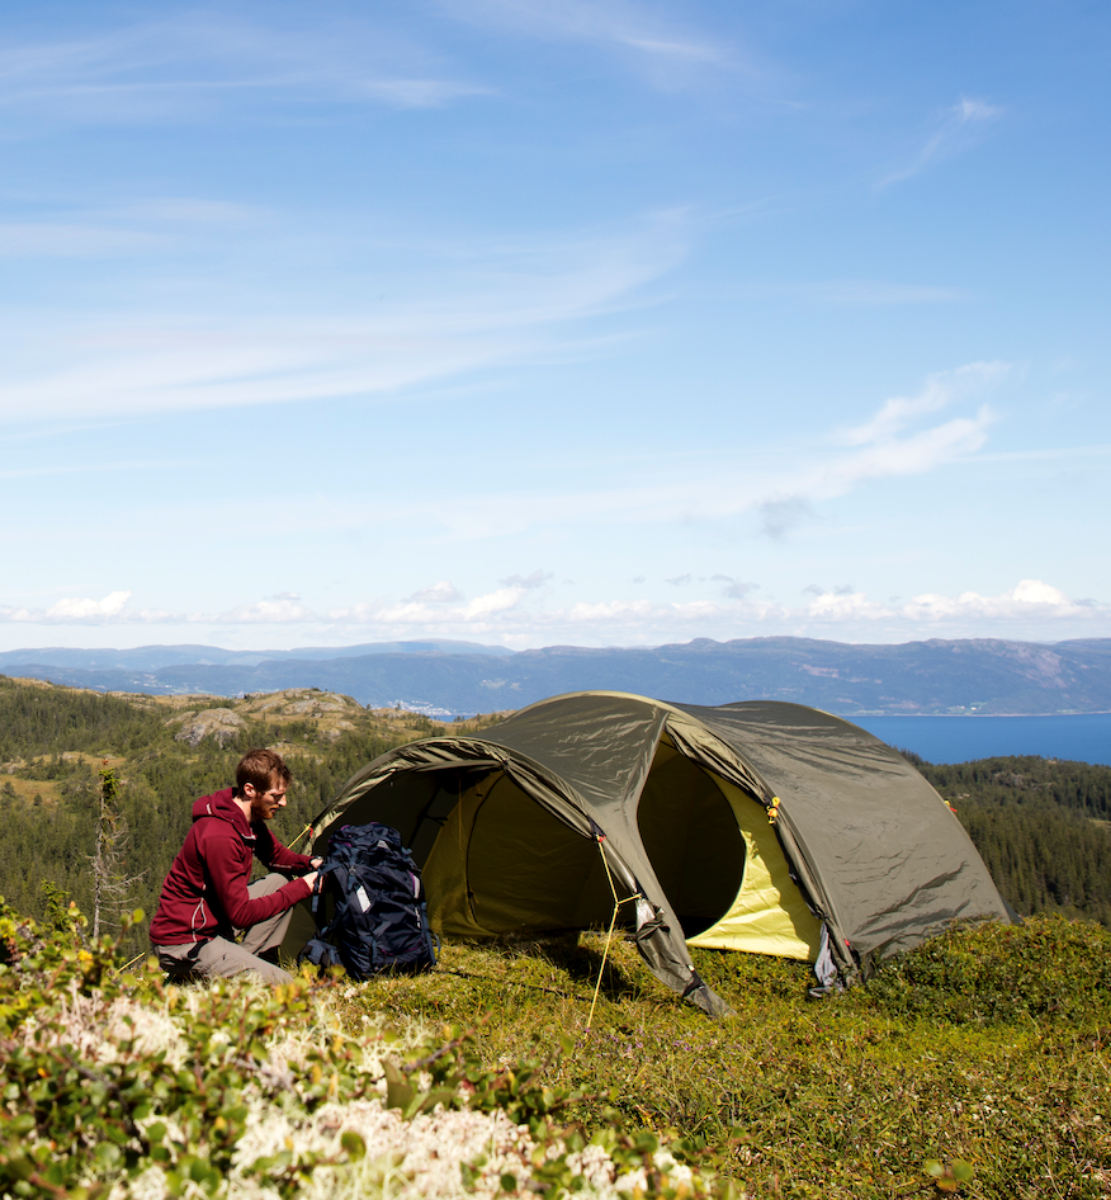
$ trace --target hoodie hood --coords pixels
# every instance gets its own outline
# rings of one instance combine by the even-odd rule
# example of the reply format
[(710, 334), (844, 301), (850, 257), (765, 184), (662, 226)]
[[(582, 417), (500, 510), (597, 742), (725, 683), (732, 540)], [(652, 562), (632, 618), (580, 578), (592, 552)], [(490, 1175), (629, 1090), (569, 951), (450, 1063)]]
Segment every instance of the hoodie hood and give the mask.
[(253, 845), (256, 840), (256, 835), (250, 824), (234, 800), (234, 788), (227, 788), (211, 795), (201, 797), (193, 803), (192, 814), (194, 822), (206, 819), (216, 819), (225, 821), (232, 825), (241, 838), (246, 842)]

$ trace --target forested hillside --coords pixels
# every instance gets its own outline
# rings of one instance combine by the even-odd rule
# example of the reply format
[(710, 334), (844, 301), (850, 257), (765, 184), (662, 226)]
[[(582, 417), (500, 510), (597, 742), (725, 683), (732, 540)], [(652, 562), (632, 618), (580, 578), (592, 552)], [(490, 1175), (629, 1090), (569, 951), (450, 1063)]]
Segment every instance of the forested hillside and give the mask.
[(1006, 899), (1022, 914), (1049, 912), (1091, 918), (1111, 927), (1111, 771), (1109, 767), (1028, 757), (991, 758), (963, 764), (933, 765), (906, 754), (956, 810)]
[[(61, 892), (92, 917), (95, 909), (92, 857), (97, 850), (105, 772), (111, 772), (110, 810), (99, 832), (110, 839), (112, 885), (101, 905), (104, 928), (111, 929), (121, 915), (139, 906), (152, 915), (163, 878), (190, 825), (192, 800), (232, 783), (237, 758), (252, 745), (270, 745), (284, 755), (295, 775), (286, 810), (275, 819), (275, 833), (289, 845), (353, 772), (387, 749), (443, 728), (414, 713), (367, 711), (350, 699), (308, 690), (229, 701), (200, 697), (118, 697), (0, 677), (0, 895), (17, 911), (41, 917)], [(474, 728), (494, 718), (480, 718), (454, 727)]]
[[(295, 773), (287, 808), (275, 821), (275, 833), (291, 844), (354, 771), (388, 748), (443, 729), (426, 718), (397, 710), (367, 710), (349, 698), (307, 689), (230, 699), (107, 695), (0, 677), (0, 894), (17, 911), (40, 917), (65, 896), (110, 931), (121, 915), (139, 906), (152, 915), (164, 875), (189, 826), (192, 800), (231, 783), (235, 761), (248, 746), (263, 744), (279, 749)], [(908, 755), (955, 808), (984, 857), (1004, 896), (1024, 915), (1053, 912), (1111, 923), (1111, 768), (1030, 758), (988, 760), (954, 766), (933, 766)], [(456, 730), (472, 730), (494, 722), (494, 716), (453, 724)], [(93, 855), (101, 854), (100, 902), (96, 903)], [(137, 953), (143, 946), (141, 930), (132, 935)]]

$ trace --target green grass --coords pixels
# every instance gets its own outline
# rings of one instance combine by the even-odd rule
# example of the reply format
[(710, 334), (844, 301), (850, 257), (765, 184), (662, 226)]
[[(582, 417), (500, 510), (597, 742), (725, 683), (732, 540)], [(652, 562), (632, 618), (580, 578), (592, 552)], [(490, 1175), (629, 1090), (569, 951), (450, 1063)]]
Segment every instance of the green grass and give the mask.
[(437, 972), (419, 978), (380, 980), (349, 990), (348, 1015), (386, 1010), (398, 1026), (413, 1021), (473, 1027), (478, 1053), (491, 1066), (535, 1057), (543, 1084), (588, 1094), (571, 1113), (592, 1129), (618, 1113), (625, 1124), (706, 1142), (720, 1151), (723, 1168), (750, 1197), (896, 1197), (940, 1194), (924, 1163), (968, 1162), (974, 1174), (962, 1193), (982, 1197), (1101, 1197), (1111, 1194), (1111, 933), (1093, 925), (1045, 918), (1021, 926), (957, 931), (887, 965), (870, 985), (821, 1001), (807, 1000), (808, 972), (803, 965), (753, 956), (700, 951), (695, 957), (701, 974), (732, 1004), (736, 1015), (714, 1023), (659, 984), (625, 943), (612, 949), (592, 1027), (587, 1024), (604, 941), (600, 936), (511, 947), (447, 946)]

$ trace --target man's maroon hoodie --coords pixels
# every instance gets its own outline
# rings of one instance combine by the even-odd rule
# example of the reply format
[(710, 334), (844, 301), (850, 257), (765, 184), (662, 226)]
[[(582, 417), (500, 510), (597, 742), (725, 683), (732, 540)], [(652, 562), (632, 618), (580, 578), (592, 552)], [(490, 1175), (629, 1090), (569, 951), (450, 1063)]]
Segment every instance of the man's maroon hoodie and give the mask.
[(266, 866), (286, 872), (305, 873), (312, 869), (311, 859), (288, 849), (273, 837), (263, 822), (249, 822), (233, 799), (234, 789), (228, 788), (197, 800), (193, 807), (193, 824), (164, 882), (157, 911), (149, 929), (153, 945), (177, 945), (229, 935), (232, 927), (246, 928), (286, 910), (312, 893), (305, 880), (297, 878), (271, 894), (254, 900), (249, 897), (247, 887), (254, 855)]

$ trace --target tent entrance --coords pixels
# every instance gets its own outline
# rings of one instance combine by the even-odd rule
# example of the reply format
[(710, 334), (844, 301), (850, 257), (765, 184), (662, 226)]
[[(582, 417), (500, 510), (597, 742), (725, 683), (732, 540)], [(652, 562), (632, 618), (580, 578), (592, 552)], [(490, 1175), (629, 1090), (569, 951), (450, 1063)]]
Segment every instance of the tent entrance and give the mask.
[(811, 912), (791, 876), (789, 866), (764, 807), (732, 783), (713, 775), (713, 779), (735, 814), (738, 826), (746, 847), (744, 878), (729, 911), (711, 928), (689, 940), (690, 944), (712, 948), (747, 951), (813, 962), (818, 958), (821, 938), (821, 924)]
[(406, 772), (373, 791), (373, 810), (355, 816), (355, 821), (376, 820), (396, 826), (422, 869), (432, 927), (441, 934), (474, 937), (538, 934), (608, 925), (613, 913), (613, 898), (596, 842), (570, 827), (532, 797), (498, 764)]
[(728, 913), (742, 883), (747, 850), (732, 807), (707, 772), (677, 749), (666, 734), (660, 740), (639, 800), (637, 818), (640, 837), (663, 892), (687, 939), (709, 929)]
[(809, 911), (794, 881), (764, 806), (741, 789), (678, 751), (667, 733), (661, 738), (637, 808), (639, 832), (660, 884), (689, 944), (770, 954), (811, 961), (817, 957), (821, 925)]

